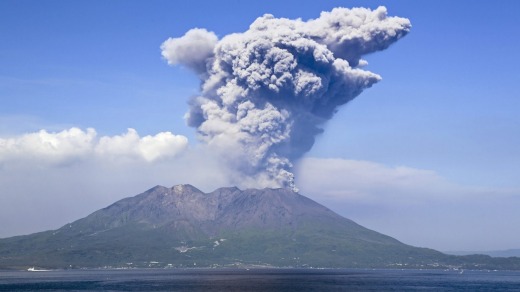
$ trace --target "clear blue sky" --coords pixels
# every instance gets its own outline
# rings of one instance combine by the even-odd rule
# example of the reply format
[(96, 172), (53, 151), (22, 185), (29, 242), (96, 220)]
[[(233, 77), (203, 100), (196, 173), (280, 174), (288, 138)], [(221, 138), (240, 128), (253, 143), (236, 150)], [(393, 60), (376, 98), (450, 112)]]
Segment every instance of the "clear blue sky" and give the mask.
[[(45, 129), (56, 132), (74, 127), (95, 129), (100, 137), (118, 135), (133, 127), (142, 136), (167, 131), (188, 137), (191, 148), (197, 143), (194, 129), (186, 126), (182, 117), (187, 110), (187, 98), (198, 93), (198, 78), (186, 69), (168, 66), (161, 57), (160, 44), (169, 37), (179, 37), (193, 27), (206, 28), (221, 37), (229, 33), (245, 31), (253, 20), (267, 12), (279, 17), (310, 19), (318, 17), (320, 12), (337, 7), (369, 7), (386, 6), (390, 15), (410, 18), (412, 25), (411, 33), (387, 50), (365, 57), (369, 62), (367, 69), (382, 76), (383, 80), (341, 109), (330, 122), (307, 157), (368, 161), (391, 169), (400, 166), (429, 171), (455, 185), (508, 193), (499, 198), (500, 204), (486, 216), (496, 216), (493, 220), (474, 213), (481, 205), (473, 205), (478, 198), (468, 196), (469, 205), (457, 201), (461, 208), (447, 208), (446, 212), (467, 214), (468, 218), (490, 219), (496, 225), (507, 221), (495, 220), (502, 212), (514, 212), (503, 208), (518, 203), (520, 184), (520, 72), (520, 32), (520, 1), (196, 1), (51, 1), (0, 0), (0, 138), (6, 139)], [(479, 235), (453, 243), (449, 237), (461, 232), (453, 229), (437, 242), (414, 240), (413, 233), (432, 224), (391, 227), (384, 224), (383, 214), (397, 218), (397, 214), (386, 211), (384, 204), (366, 204), (353, 211), (348, 199), (343, 207), (335, 206), (335, 210), (346, 216), (410, 243), (442, 249), (489, 249), (512, 248), (515, 238), (506, 238), (502, 244), (470, 245)], [(400, 224), (422, 214), (432, 223), (440, 213), (429, 216), (423, 203), (416, 213), (402, 213), (411, 217), (386, 221)], [(12, 226), (0, 233), (0, 237), (34, 230), (27, 224), (22, 227)], [(24, 203), (0, 192), (5, 204), (17, 204), (18, 212), (27, 212)], [(520, 227), (520, 216), (509, 215), (509, 227), (515, 231)], [(88, 214), (86, 209), (70, 214), (67, 220)], [(314, 194), (312, 198), (331, 207), (335, 204)], [(48, 228), (58, 227), (64, 219), (56, 218)], [(110, 199), (92, 199), (101, 206)], [(137, 189), (120, 196), (137, 194), (145, 189)], [(6, 166), (0, 165), (0, 170), (13, 172)], [(489, 229), (502, 229), (490, 223)], [(150, 178), (145, 183), (157, 184)], [(31, 202), (28, 194), (23, 202)]]

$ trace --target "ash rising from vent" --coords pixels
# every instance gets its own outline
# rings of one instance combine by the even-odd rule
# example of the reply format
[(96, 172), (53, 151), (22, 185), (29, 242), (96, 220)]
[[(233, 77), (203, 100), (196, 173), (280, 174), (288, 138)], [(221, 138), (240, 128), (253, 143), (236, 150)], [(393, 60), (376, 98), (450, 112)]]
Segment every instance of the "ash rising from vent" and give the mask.
[(294, 162), (311, 149), (317, 134), (321, 133), (323, 124), (332, 118), (338, 107), (348, 102), (382, 79), (379, 75), (360, 68), (367, 63), (361, 57), (366, 54), (385, 49), (410, 31), (411, 25), (409, 19), (387, 16), (386, 7), (380, 7), (375, 10), (360, 8), (349, 9), (337, 8), (329, 12), (322, 12), (319, 18), (306, 21), (280, 18), (267, 14), (257, 19), (246, 32), (227, 35), (219, 40), (215, 33), (197, 28), (190, 30), (183, 37), (167, 39), (161, 46), (162, 54), (170, 65), (180, 64), (193, 70), (201, 78), (201, 95), (190, 99), (190, 111), (186, 115), (187, 123), (197, 129), (200, 139), (229, 162), (233, 169), (264, 186), (273, 187), (289, 187), (295, 190), (294, 176), (291, 170)]

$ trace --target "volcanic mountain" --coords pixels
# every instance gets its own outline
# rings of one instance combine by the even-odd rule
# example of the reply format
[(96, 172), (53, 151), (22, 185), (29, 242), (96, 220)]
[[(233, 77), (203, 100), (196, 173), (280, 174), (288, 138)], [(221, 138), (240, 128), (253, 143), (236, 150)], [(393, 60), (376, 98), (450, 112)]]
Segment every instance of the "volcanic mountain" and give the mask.
[(31, 267), (54, 268), (143, 267), (212, 267), (235, 266), (292, 267), (442, 267), (476, 262), (482, 267), (481, 262), (490, 258), (480, 258), (448, 256), (434, 250), (409, 246), (390, 237), (365, 228), (313, 201), (288, 189), (255, 189), (221, 188), (207, 194), (190, 185), (177, 185), (171, 188), (157, 186), (139, 195), (121, 200), (84, 218), (54, 230), (22, 236), (0, 239), (0, 268), (24, 268)]

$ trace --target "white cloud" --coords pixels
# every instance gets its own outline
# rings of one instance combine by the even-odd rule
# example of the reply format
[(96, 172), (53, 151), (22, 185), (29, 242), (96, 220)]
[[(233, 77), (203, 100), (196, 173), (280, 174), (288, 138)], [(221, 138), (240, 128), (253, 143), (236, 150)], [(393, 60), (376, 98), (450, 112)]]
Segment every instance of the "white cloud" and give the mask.
[(45, 130), (40, 130), (39, 132), (31, 133), (12, 138), (0, 139), (0, 162), (5, 161), (23, 159), (32, 159), (41, 160), (54, 163), (61, 163), (72, 159), (83, 158), (91, 152), (93, 147), (96, 134), (95, 130), (90, 128), (85, 131), (76, 128), (73, 128), (56, 133), (50, 133)]
[(153, 161), (162, 158), (169, 157), (173, 157), (184, 150), (189, 142), (186, 137), (179, 135), (174, 135), (169, 132), (163, 132), (159, 133), (154, 136), (149, 135), (141, 138), (135, 130), (130, 128), (125, 134), (110, 137), (106, 136), (99, 139), (99, 143), (95, 147), (95, 152), (99, 155), (114, 158), (128, 157), (131, 158), (141, 158), (147, 161)]
[(163, 158), (173, 157), (183, 151), (188, 146), (188, 139), (180, 135), (174, 135), (170, 132), (162, 132), (152, 136), (140, 137), (135, 129), (128, 129), (127, 133), (120, 135), (99, 137), (94, 129), (90, 128), (84, 131), (78, 128), (72, 128), (59, 132), (49, 132), (45, 130), (8, 138), (0, 138), (0, 163), (13, 161), (26, 160), (55, 164), (60, 164), (74, 162), (80, 160), (100, 158), (123, 159), (141, 159), (149, 162)]

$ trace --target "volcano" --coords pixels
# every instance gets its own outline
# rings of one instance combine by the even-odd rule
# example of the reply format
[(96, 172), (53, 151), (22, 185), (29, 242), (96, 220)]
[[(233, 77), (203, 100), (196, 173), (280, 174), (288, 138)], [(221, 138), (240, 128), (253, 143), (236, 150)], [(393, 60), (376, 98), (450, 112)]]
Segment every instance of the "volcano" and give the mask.
[[(484, 256), (469, 256), (463, 257), (449, 256), (431, 249), (419, 248), (404, 244), (393, 238), (365, 228), (306, 197), (287, 189), (253, 189), (241, 190), (235, 187), (221, 188), (209, 193), (205, 193), (190, 185), (177, 185), (170, 188), (158, 186), (136, 196), (123, 199), (86, 217), (54, 230), (27, 235), (0, 239), (0, 269), (26, 269), (30, 267), (49, 268), (110, 268), (219, 267), (299, 267), (348, 268), (427, 268), (459, 266), (500, 268), (503, 263), (489, 263), (495, 259)], [(505, 267), (510, 268), (519, 267), (517, 258), (511, 258)]]

